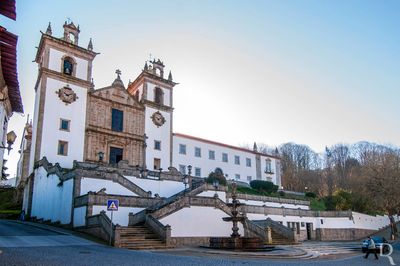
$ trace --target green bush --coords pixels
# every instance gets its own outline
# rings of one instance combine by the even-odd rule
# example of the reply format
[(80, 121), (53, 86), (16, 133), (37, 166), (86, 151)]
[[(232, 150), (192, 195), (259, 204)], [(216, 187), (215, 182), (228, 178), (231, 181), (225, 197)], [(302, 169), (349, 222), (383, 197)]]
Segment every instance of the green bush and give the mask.
[(311, 198), (316, 198), (316, 194), (313, 192), (307, 192), (306, 191), (305, 196)]
[(278, 193), (280, 197), (285, 197), (285, 195), (286, 195), (284, 191), (279, 191)]
[(272, 182), (260, 180), (254, 180), (250, 182), (251, 189), (252, 188), (261, 192), (272, 193), (273, 193), (277, 192), (278, 188), (278, 186), (273, 184)]
[(207, 178), (206, 181), (207, 183), (212, 184), (214, 183), (214, 180), (218, 180), (220, 185), (226, 186), (227, 182), (227, 181), (223, 173), (219, 173), (211, 172)]

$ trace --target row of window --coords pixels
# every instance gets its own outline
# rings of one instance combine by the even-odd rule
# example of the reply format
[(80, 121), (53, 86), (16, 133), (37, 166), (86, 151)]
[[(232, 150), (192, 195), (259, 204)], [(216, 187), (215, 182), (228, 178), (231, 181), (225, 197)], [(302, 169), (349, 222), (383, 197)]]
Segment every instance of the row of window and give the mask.
[[(202, 177), (202, 172), (200, 167), (194, 167), (194, 176), (198, 177)], [(187, 165), (179, 165), (179, 172), (182, 174), (186, 174)], [(239, 180), (241, 179), (241, 175), (239, 174), (235, 174), (235, 180)], [(247, 176), (247, 181), (253, 181), (252, 176)], [(229, 177), (228, 174), (226, 174), (224, 175), (228, 178)]]
[[(187, 148), (185, 144), (179, 144), (179, 154), (186, 155), (187, 153)], [(200, 147), (195, 147), (194, 150), (194, 156), (200, 158), (202, 157), (202, 151)], [(215, 155), (215, 151), (213, 150), (208, 150), (208, 159), (213, 160), (215, 160), (216, 156)], [(222, 162), (228, 162), (228, 154), (226, 153), (222, 153), (221, 158)], [(239, 165), (240, 165), (240, 156), (236, 155), (234, 157), (234, 164)], [(247, 167), (251, 167), (252, 166), (252, 162), (251, 158), (246, 158), (245, 162)]]

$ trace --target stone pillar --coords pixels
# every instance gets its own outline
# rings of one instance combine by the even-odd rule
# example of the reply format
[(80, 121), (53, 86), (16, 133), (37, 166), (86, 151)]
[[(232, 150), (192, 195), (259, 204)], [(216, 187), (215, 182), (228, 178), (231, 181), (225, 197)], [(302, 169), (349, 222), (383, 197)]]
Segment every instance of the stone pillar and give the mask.
[(266, 243), (269, 245), (273, 244), (272, 243), (272, 231), (270, 226), (267, 226), (266, 231), (266, 237), (267, 235)]
[(172, 246), (171, 235), (171, 226), (167, 224), (165, 227), (165, 239), (166, 247), (170, 247)]

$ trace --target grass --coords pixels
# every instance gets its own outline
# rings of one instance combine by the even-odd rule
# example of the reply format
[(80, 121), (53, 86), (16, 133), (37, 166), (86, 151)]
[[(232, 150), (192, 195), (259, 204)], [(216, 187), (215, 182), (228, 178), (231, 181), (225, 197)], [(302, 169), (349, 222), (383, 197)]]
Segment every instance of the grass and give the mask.
[(21, 205), (16, 203), (15, 200), (15, 192), (16, 194), (15, 188), (2, 188), (4, 189), (0, 189), (0, 211), (13, 211), (18, 210), (18, 212), (20, 211), (21, 207)]
[(312, 198), (310, 201), (310, 209), (316, 211), (325, 211), (326, 209), (325, 202), (323, 200), (315, 198)]
[(0, 210), (0, 214), (6, 214), (15, 215), (19, 215), (21, 212), (21, 210)]

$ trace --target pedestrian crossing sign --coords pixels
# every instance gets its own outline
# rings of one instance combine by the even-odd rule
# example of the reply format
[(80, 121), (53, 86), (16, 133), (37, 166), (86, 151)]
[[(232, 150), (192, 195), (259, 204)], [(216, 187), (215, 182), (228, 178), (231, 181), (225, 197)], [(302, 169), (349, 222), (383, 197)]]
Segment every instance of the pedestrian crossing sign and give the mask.
[(118, 211), (119, 204), (119, 200), (115, 199), (108, 199), (107, 202), (107, 210), (110, 211)]

